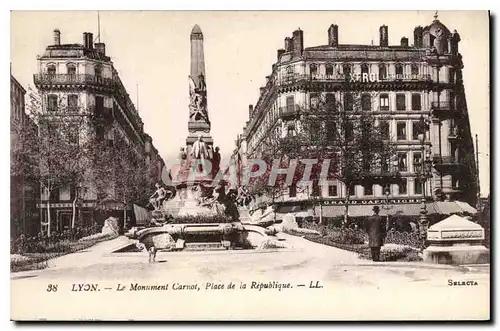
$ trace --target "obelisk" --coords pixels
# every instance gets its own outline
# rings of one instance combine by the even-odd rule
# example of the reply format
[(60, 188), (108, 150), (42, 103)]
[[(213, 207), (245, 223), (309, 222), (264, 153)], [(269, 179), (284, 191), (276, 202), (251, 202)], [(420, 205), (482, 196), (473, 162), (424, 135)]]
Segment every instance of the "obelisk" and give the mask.
[(188, 130), (189, 132), (186, 142), (189, 151), (194, 142), (198, 140), (200, 136), (206, 145), (211, 147), (214, 143), (210, 133), (211, 126), (208, 114), (207, 101), (207, 91), (205, 71), (205, 66), (203, 42), (204, 40), (202, 31), (198, 25), (194, 25), (190, 35), (191, 47), (191, 57), (189, 83), (190, 88), (189, 93), (190, 97)]

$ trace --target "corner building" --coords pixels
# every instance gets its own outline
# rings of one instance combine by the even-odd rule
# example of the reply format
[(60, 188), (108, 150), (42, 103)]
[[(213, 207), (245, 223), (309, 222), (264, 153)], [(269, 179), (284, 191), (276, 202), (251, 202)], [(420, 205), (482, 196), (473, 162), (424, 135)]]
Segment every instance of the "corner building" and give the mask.
[[(304, 48), (304, 33), (299, 29), (284, 40), (284, 49), (277, 50), (277, 62), (272, 65), (272, 73), (266, 77), (266, 85), (260, 88), (260, 96), (255, 106), (249, 105), (249, 117), (242, 134), (238, 135), (234, 157), (241, 163), (247, 159), (258, 158), (277, 139), (282, 139), (295, 134), (300, 128), (300, 109), (311, 109), (320, 100), (336, 100), (342, 103), (345, 111), (368, 111), (373, 112), (385, 134), (397, 147), (397, 169), (399, 176), (380, 182), (366, 181), (347, 189), (340, 182), (331, 186), (311, 184), (305, 189), (290, 187), (281, 197), (281, 204), (287, 206), (283, 211), (304, 209), (314, 192), (314, 202), (324, 205), (344, 205), (344, 198), (348, 193), (354, 207), (349, 207), (349, 215), (353, 217), (373, 214), (370, 204), (388, 205), (383, 213), (410, 215), (418, 215), (423, 198), (429, 204), (435, 201), (448, 201), (459, 200), (474, 205), (477, 197), (476, 167), (462, 76), (463, 62), (459, 50), (460, 36), (456, 30), (452, 32), (436, 16), (429, 26), (414, 28), (413, 44), (409, 45), (409, 39), (403, 36), (399, 45), (388, 45), (389, 28), (383, 25), (379, 28), (379, 45), (357, 45), (340, 43), (337, 25), (331, 25), (325, 35), (326, 45)], [(344, 212), (342, 206), (335, 206), (326, 211), (326, 216), (337, 216)], [(361, 93), (360, 109), (353, 109), (353, 93)], [(345, 84), (346, 79), (357, 79), (357, 84)], [(356, 90), (348, 90), (348, 85), (355, 86)]]
[[(135, 153), (138, 159), (144, 161), (154, 180), (160, 181), (164, 162), (153, 144), (153, 139), (144, 130), (144, 126), (138, 111), (125, 88), (111, 59), (106, 53), (106, 45), (102, 42), (94, 43), (93, 33), (83, 33), (83, 43), (61, 44), (61, 33), (57, 28), (54, 32), (54, 44), (47, 46), (43, 55), (38, 57), (38, 72), (34, 76), (34, 83), (42, 99), (43, 113), (49, 115), (70, 116), (76, 112), (94, 113), (105, 118), (107, 124), (96, 132), (100, 139), (104, 139), (111, 144), (118, 139), (124, 140)], [(42, 189), (39, 206), (42, 218), (47, 218), (47, 202), (50, 198), (52, 224), (55, 224), (55, 230), (61, 231), (70, 227), (72, 211), (72, 201), (75, 195), (75, 187), (63, 187), (49, 195)], [(98, 193), (90, 182), (85, 184), (86, 188), (83, 193), (80, 220), (83, 224), (91, 224), (97, 220), (113, 215), (123, 219), (123, 206), (112, 199), (107, 202), (106, 209), (111, 212), (104, 213), (95, 209), (98, 205)], [(133, 221), (133, 206), (127, 206), (127, 222)], [(110, 187), (108, 193), (109, 197), (114, 195), (114, 188)]]

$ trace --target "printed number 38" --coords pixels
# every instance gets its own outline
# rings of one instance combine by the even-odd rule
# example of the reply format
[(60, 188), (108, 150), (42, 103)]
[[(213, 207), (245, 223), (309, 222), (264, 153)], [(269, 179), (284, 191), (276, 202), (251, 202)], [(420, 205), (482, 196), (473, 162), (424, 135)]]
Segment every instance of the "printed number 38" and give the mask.
[(57, 292), (58, 288), (58, 285), (49, 284), (47, 288), (47, 292)]

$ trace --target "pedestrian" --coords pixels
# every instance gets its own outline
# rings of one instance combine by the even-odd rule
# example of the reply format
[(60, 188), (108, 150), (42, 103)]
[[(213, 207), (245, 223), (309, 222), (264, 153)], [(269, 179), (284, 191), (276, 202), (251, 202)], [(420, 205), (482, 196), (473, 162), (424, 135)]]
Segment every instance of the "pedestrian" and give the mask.
[(383, 246), (386, 235), (386, 223), (384, 218), (379, 215), (380, 208), (378, 206), (374, 206), (373, 209), (374, 214), (367, 219), (365, 223), (365, 229), (368, 235), (369, 241), (369, 246), (371, 251), (372, 261), (380, 261), (380, 254), (381, 246)]

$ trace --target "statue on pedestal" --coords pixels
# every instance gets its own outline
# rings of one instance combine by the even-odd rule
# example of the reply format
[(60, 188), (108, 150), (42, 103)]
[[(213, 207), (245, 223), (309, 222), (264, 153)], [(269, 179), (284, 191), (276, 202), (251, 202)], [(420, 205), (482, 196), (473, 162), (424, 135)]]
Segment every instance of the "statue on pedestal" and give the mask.
[(190, 112), (189, 118), (198, 121), (203, 121), (207, 123), (210, 123), (206, 106), (206, 87), (203, 74), (198, 75), (198, 87), (195, 82), (191, 76), (189, 76), (190, 90), (189, 88), (190, 102), (189, 106)]
[(155, 210), (160, 210), (160, 206), (161, 208), (163, 201), (166, 199), (167, 191), (158, 183), (155, 184), (156, 190), (149, 198), (149, 203), (152, 205)]

